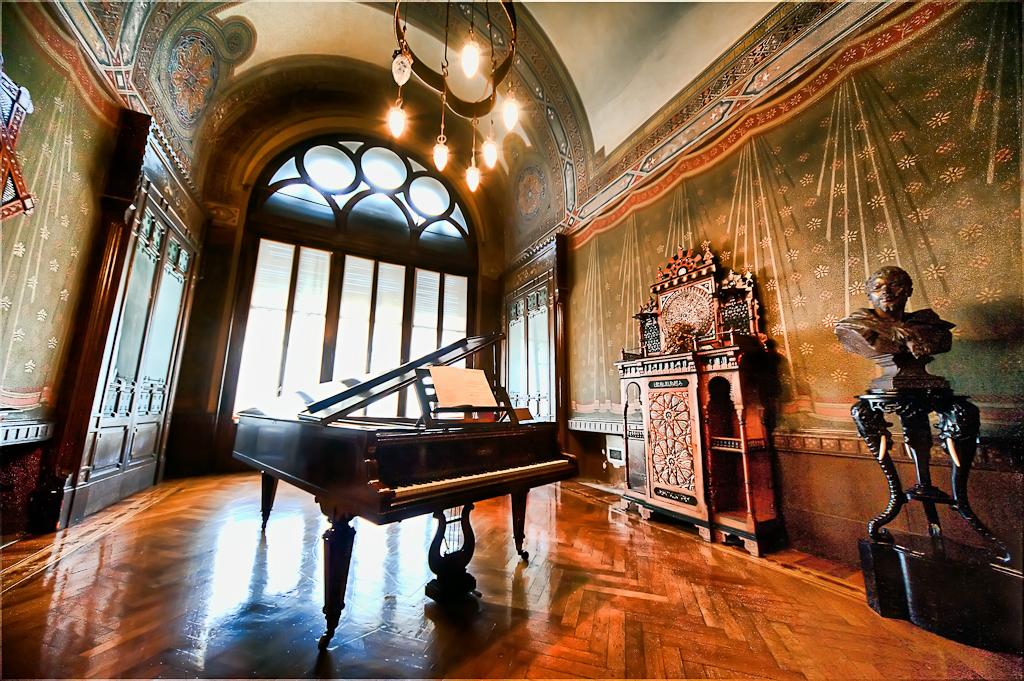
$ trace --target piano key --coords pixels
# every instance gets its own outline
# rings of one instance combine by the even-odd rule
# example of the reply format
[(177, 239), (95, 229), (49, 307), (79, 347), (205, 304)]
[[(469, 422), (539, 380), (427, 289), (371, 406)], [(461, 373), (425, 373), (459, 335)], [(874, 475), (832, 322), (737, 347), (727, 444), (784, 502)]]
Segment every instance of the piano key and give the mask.
[(521, 466), (494, 470), (479, 474), (455, 477), (436, 481), (381, 490), (381, 494), (392, 492), (394, 501), (416, 500), (439, 494), (452, 492), (458, 488), (480, 486), (492, 481), (506, 481), (523, 477), (530, 477), (558, 470), (571, 468), (571, 464), (563, 459)]

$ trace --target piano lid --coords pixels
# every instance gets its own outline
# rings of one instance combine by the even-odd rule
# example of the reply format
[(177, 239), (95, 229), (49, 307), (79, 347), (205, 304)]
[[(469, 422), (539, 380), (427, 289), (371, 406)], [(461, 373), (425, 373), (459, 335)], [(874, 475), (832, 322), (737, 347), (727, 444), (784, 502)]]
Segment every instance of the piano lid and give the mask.
[(416, 370), (433, 365), (448, 365), (493, 346), (505, 336), (501, 332), (487, 335), (464, 338), (414, 360), (337, 393), (310, 403), (297, 415), (301, 420), (314, 421), (326, 425), (343, 418), (418, 381)]
[(329, 381), (310, 388), (283, 393), (276, 397), (263, 399), (249, 407), (238, 411), (238, 415), (259, 415), (282, 419), (294, 419), (297, 413), (303, 410), (311, 404), (335, 395), (340, 391), (359, 385), (363, 379), (351, 378), (347, 378), (339, 380)]

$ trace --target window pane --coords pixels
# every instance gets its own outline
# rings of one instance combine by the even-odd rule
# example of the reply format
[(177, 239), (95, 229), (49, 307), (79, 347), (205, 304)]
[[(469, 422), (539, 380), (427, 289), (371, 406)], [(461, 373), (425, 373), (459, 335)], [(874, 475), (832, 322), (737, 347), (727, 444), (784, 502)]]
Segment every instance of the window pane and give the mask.
[[(440, 281), (441, 276), (438, 272), (416, 269), (410, 354), (410, 360), (426, 355), (437, 348), (438, 308)], [(417, 418), (421, 415), (419, 400), (415, 390), (408, 390), (405, 416)]]
[(445, 278), (442, 329), (442, 346), (461, 339), (466, 336), (468, 303), (468, 281), (467, 277), (445, 274)]
[(334, 370), (334, 379), (359, 378), (365, 374), (367, 369), (369, 324), (371, 293), (373, 282), (373, 260), (348, 255), (345, 259)]
[(440, 273), (417, 269), (416, 275), (413, 310), (413, 322), (410, 352), (410, 359), (419, 357), (437, 349), (438, 309), (438, 303), (440, 283)]
[(244, 341), (235, 401), (235, 411), (253, 406), (278, 395), (278, 385), (285, 324), (285, 315), (295, 246), (267, 240), (260, 240), (257, 263)]
[(330, 263), (330, 254), (326, 251), (302, 247), (300, 251), (292, 318), (288, 344), (288, 349), (282, 393), (311, 388), (320, 383), (321, 359), (322, 355)]
[[(377, 282), (377, 295), (375, 309), (373, 339), (371, 354), (371, 374), (378, 374), (399, 366), (401, 362), (401, 347), (404, 295), (405, 266), (379, 262)], [(398, 393), (395, 393), (370, 405), (367, 409), (368, 416), (397, 416)]]
[(311, 179), (322, 189), (329, 192), (341, 190), (351, 184), (356, 176), (355, 166), (350, 158), (343, 152), (333, 147), (325, 145), (319, 145), (308, 150), (304, 157), (304, 165)]
[(362, 169), (368, 181), (377, 188), (388, 190), (394, 190), (401, 186), (406, 177), (406, 168), (400, 157), (392, 151), (381, 147), (373, 147), (365, 152), (362, 158)]

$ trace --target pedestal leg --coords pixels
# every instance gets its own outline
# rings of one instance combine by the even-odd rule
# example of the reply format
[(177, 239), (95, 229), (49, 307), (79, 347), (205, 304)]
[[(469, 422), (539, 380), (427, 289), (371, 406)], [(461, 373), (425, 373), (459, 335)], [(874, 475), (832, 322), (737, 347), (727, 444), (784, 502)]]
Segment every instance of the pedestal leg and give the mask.
[(265, 530), (275, 499), (278, 483), (278, 479), (265, 473), (261, 473), (261, 480), (262, 491), (261, 508), (262, 522), (261, 529)]
[(349, 525), (352, 516), (343, 515), (331, 519), (332, 525), (323, 535), (324, 545), (324, 574), (325, 604), (323, 609), (326, 619), (326, 630), (319, 640), (318, 646), (321, 651), (326, 649), (336, 630), (344, 605), (344, 597), (355, 534), (355, 529)]
[(951, 403), (950, 408), (939, 413), (938, 429), (944, 449), (950, 457), (952, 465), (952, 483), (953, 507), (970, 526), (987, 541), (997, 547), (998, 559), (1004, 563), (1008, 563), (1011, 557), (1007, 548), (974, 513), (968, 501), (968, 478), (977, 450), (977, 440), (980, 427), (980, 417), (978, 408), (964, 398), (957, 398)]
[(930, 453), (932, 439), (927, 407), (912, 405), (908, 409), (899, 412), (907, 448), (914, 462), (918, 483), (907, 491), (907, 496), (921, 500), (929, 526), (929, 534), (933, 537), (941, 537), (941, 528), (934, 500), (942, 499), (949, 500), (946, 496), (932, 485), (930, 474)]
[[(428, 565), (436, 577), (426, 585), (425, 592), (427, 596), (439, 602), (463, 600), (476, 588), (476, 579), (466, 571), (475, 550), (475, 536), (470, 523), (469, 514), (474, 508), (472, 504), (467, 504), (460, 509), (456, 509), (452, 518), (447, 517), (444, 511), (435, 511), (434, 516), (438, 524), (436, 532), (428, 551)], [(442, 545), (447, 545), (448, 551), (442, 555)], [(457, 549), (452, 549), (461, 539), (461, 546)]]
[(870, 538), (875, 541), (892, 543), (893, 539), (890, 533), (883, 527), (896, 518), (906, 500), (904, 496), (898, 474), (889, 454), (889, 448), (892, 438), (883, 413), (872, 408), (866, 400), (859, 400), (850, 411), (859, 433), (879, 463), (888, 484), (889, 498), (886, 508), (876, 517), (869, 521), (867, 527)]
[(512, 521), (513, 529), (513, 535), (516, 551), (523, 561), (528, 561), (529, 557), (529, 552), (523, 549), (523, 545), (525, 537), (525, 525), (526, 505), (528, 490), (513, 492), (511, 496)]

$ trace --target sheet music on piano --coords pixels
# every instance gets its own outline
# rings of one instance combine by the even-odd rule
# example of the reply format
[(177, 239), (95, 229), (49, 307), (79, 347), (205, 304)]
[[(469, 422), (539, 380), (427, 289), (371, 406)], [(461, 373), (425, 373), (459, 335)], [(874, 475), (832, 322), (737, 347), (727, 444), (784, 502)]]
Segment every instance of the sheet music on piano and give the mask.
[(498, 406), (491, 387), (483, 370), (448, 366), (431, 366), (429, 370), (438, 402), (438, 406), (445, 408), (472, 407), (494, 407)]

